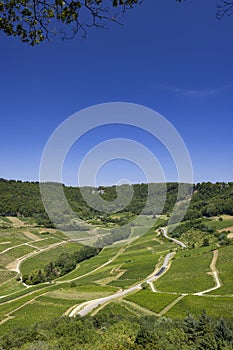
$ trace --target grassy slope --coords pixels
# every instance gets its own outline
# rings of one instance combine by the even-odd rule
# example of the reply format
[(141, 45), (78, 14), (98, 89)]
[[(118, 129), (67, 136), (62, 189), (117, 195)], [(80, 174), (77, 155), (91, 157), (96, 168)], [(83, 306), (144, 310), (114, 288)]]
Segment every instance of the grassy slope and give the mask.
[(138, 292), (127, 297), (126, 300), (128, 300), (138, 304), (156, 313), (158, 313), (169, 304), (178, 297), (178, 295), (162, 293), (153, 293), (152, 291), (148, 290), (142, 290)]
[(184, 251), (177, 253), (168, 272), (160, 279), (155, 283), (157, 289), (166, 292), (193, 293), (205, 290), (214, 286), (214, 282), (212, 277), (206, 273), (210, 271), (210, 264), (212, 260), (213, 254), (211, 251), (207, 251), (203, 248), (194, 250)]
[(44, 251), (33, 256), (29, 258), (22, 262), (21, 266), (21, 270), (22, 274), (30, 273), (34, 270), (41, 269), (43, 269), (45, 265), (52, 261), (56, 260), (57, 257), (63, 253), (72, 253), (79, 250), (81, 246), (79, 243), (73, 242), (67, 242), (67, 243), (54, 247), (49, 250)]
[(189, 313), (196, 315), (200, 315), (204, 309), (207, 313), (213, 317), (223, 317), (232, 321), (233, 321), (233, 298), (225, 297), (214, 297), (216, 298), (205, 296), (200, 297), (198, 296), (186, 296), (181, 300), (171, 309), (167, 312), (166, 316), (173, 318), (180, 318), (184, 317)]
[(219, 249), (219, 254), (216, 266), (219, 271), (219, 274), (222, 285), (222, 287), (212, 292), (211, 294), (229, 295), (230, 293), (233, 297), (233, 245), (225, 247)]

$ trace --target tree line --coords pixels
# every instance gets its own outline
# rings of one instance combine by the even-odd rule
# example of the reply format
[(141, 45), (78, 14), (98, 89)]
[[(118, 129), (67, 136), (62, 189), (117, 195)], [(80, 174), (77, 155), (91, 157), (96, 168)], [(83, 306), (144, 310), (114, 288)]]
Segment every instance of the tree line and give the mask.
[(80, 349), (85, 350), (120, 350), (199, 350), (231, 350), (233, 345), (233, 333), (232, 324), (221, 318), (214, 319), (210, 317), (204, 312), (200, 315), (196, 317), (188, 314), (184, 319), (174, 320), (164, 317), (159, 319), (154, 316), (146, 316), (138, 318), (132, 314), (127, 314), (120, 309), (118, 310), (110, 304), (93, 317), (75, 318), (63, 317), (51, 320), (47, 320), (27, 327), (22, 326), (17, 328), (0, 338), (0, 349), (8, 350), (12, 349), (27, 350), (31, 349), (76, 350)]
[(28, 274), (24, 274), (22, 277), (22, 281), (28, 285), (35, 285), (40, 283), (49, 282), (70, 272), (75, 269), (77, 264), (94, 256), (98, 254), (102, 250), (99, 248), (87, 246), (83, 246), (80, 250), (71, 254), (67, 253), (63, 253), (54, 261), (52, 261), (45, 265), (43, 269), (35, 270)]
[[(39, 182), (26, 182), (11, 180), (0, 179), (0, 216), (17, 216), (34, 217), (38, 224), (47, 227), (53, 227), (53, 223), (50, 220), (45, 210), (41, 199), (39, 186)], [(214, 184), (210, 182), (193, 184), (193, 189), (192, 200), (185, 216), (184, 220), (192, 220), (205, 216), (210, 217), (224, 214), (233, 215), (233, 182), (218, 182)], [(163, 188), (164, 184), (154, 184), (154, 198), (150, 201), (151, 205), (144, 210), (148, 194), (148, 184), (134, 184), (133, 187), (133, 196), (131, 202), (123, 209), (119, 211), (132, 219), (132, 215), (137, 215), (142, 212), (147, 215), (155, 215), (164, 195)], [(73, 210), (81, 220), (87, 221), (93, 219), (98, 219), (100, 223), (106, 223), (107, 220), (113, 221), (110, 214), (102, 212), (103, 208), (100, 206), (97, 210), (87, 204), (83, 198), (79, 187), (63, 186), (64, 192), (68, 202)], [(162, 214), (170, 215), (176, 202), (179, 184), (177, 183), (166, 183), (166, 199)], [(98, 195), (110, 203), (114, 201), (117, 197), (117, 186), (105, 187), (95, 188), (90, 187), (89, 191), (92, 196), (93, 204)], [(74, 230), (76, 225), (69, 220), (67, 222), (67, 213), (62, 211), (62, 208), (56, 207), (56, 214), (59, 218), (61, 226), (69, 230)], [(116, 220), (116, 224), (125, 225), (125, 220)], [(56, 192), (56, 184), (53, 184), (54, 192)], [(185, 193), (181, 201), (186, 201)]]

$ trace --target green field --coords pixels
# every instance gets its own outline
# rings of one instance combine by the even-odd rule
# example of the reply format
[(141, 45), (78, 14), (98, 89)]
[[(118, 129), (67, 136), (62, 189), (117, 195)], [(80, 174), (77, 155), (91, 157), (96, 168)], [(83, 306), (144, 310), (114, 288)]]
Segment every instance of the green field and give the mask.
[(73, 242), (68, 242), (52, 248), (39, 253), (29, 258), (22, 262), (21, 267), (22, 274), (26, 274), (31, 272), (31, 271), (39, 269), (43, 269), (44, 266), (50, 262), (56, 260), (57, 257), (63, 253), (72, 253), (79, 250), (81, 246), (79, 243)]
[(174, 300), (178, 297), (178, 295), (162, 293), (153, 293), (152, 291), (148, 290), (142, 290), (138, 292), (131, 295), (126, 298), (125, 299), (141, 306), (158, 314), (160, 312), (168, 305)]
[[(117, 282), (117, 286), (121, 286), (121, 280), (122, 282), (122, 287), (130, 286), (130, 285), (134, 284), (135, 280), (139, 281), (144, 279), (154, 271), (157, 264), (161, 264), (162, 260), (166, 253), (168, 248), (166, 245), (162, 246), (156, 241), (146, 241), (148, 242), (139, 243), (138, 245), (134, 243), (125, 249), (124, 253), (117, 258), (114, 262), (114, 265), (124, 272), (119, 278)], [(116, 285), (114, 281), (110, 283)], [(113, 264), (109, 265), (112, 266)]]
[(42, 298), (46, 298), (47, 296), (51, 298), (56, 298), (68, 300), (78, 300), (83, 301), (95, 299), (110, 295), (116, 293), (118, 289), (114, 287), (109, 286), (89, 285), (84, 285), (72, 287), (69, 285), (65, 286), (67, 287), (60, 288), (54, 291), (49, 292)]
[(210, 267), (209, 267), (213, 257), (212, 251), (207, 251), (201, 248), (194, 250), (181, 252), (177, 253), (173, 259), (171, 267), (166, 274), (157, 281), (155, 283), (156, 288), (161, 291), (166, 292), (191, 293), (199, 292), (214, 287), (214, 282), (213, 277), (207, 274), (210, 270)]
[(19, 245), (27, 242), (30, 241), (23, 233), (22, 230), (20, 230), (9, 228), (11, 229), (4, 230), (0, 230), (0, 252), (3, 252), (5, 249)]
[(11, 223), (9, 219), (3, 216), (0, 216), (0, 221), (4, 222), (8, 224), (10, 224)]
[(31, 245), (37, 248), (43, 248), (48, 246), (52, 244), (59, 243), (57, 242), (61, 241), (60, 239), (53, 237), (49, 237), (51, 238), (43, 238), (39, 241), (32, 242)]
[(223, 317), (233, 322), (233, 298), (225, 297), (196, 296), (186, 296), (178, 302), (175, 306), (166, 313), (166, 317), (176, 318), (180, 318), (184, 317), (189, 313), (190, 313), (196, 316), (201, 314), (204, 309), (207, 314), (213, 317)]
[(121, 247), (122, 246), (109, 246), (111, 247), (106, 247), (96, 256), (92, 258), (82, 262), (78, 264), (76, 270), (72, 271), (64, 276), (60, 277), (57, 281), (63, 281), (75, 279), (85, 274), (90, 273), (94, 270), (107, 262), (111, 259), (120, 251)]
[[(106, 315), (113, 315), (116, 317), (122, 318), (123, 316), (131, 318), (132, 314), (135, 315), (135, 311), (130, 308), (126, 304), (118, 302), (112, 302), (108, 304), (102, 309), (98, 312), (98, 317), (105, 319), (106, 317)], [(137, 316), (141, 316), (137, 313), (136, 314)]]
[[(25, 290), (25, 288), (21, 283), (16, 280), (16, 277), (14, 277), (4, 283), (0, 285), (0, 296), (2, 296), (14, 293), (18, 291)], [(1, 298), (0, 300), (1, 302)]]
[(6, 269), (0, 269), (0, 285), (1, 285), (7, 281), (15, 277), (16, 277), (16, 273), (12, 271), (10, 271)]
[(43, 299), (38, 298), (22, 307), (18, 310), (14, 312), (14, 310), (10, 315), (14, 317), (1, 325), (1, 329), (2, 333), (6, 332), (14, 327), (18, 328), (21, 323), (25, 326), (31, 325), (33, 323), (42, 321), (46, 319), (47, 320), (60, 316), (70, 307), (74, 305), (74, 301), (61, 299), (59, 300), (52, 298), (47, 298), (45, 302)]
[(220, 288), (212, 292), (211, 293), (211, 294), (232, 295), (233, 295), (233, 247), (231, 246), (226, 246), (228, 247), (223, 247), (219, 249), (218, 258), (216, 266), (219, 271), (219, 275), (222, 285)]
[[(161, 244), (156, 241), (149, 241), (143, 243), (135, 244), (135, 240), (133, 243), (128, 246), (109, 264), (94, 272), (89, 275), (84, 277), (79, 280), (79, 283), (88, 283), (92, 282), (105, 283), (116, 286), (124, 288), (131, 285), (135, 283), (135, 281), (142, 280), (154, 271), (156, 265), (161, 257), (165, 255), (164, 252), (167, 248), (164, 244), (161, 254)], [(97, 257), (91, 259), (94, 263), (98, 258), (101, 259), (101, 257), (109, 252), (104, 250), (102, 256), (101, 254)], [(89, 261), (85, 264), (90, 266)], [(111, 256), (107, 256), (109, 257), (105, 261), (109, 260)], [(93, 264), (93, 268), (97, 267)], [(77, 272), (80, 270), (78, 268)]]
[(5, 267), (10, 263), (15, 260), (15, 258), (9, 255), (5, 254), (0, 254), (0, 266)]
[(19, 246), (15, 248), (10, 249), (7, 253), (7, 255), (12, 256), (10, 257), (18, 258), (28, 254), (32, 252), (38, 250), (30, 246), (26, 245), (22, 245), (20, 246)]
[(203, 222), (208, 226), (215, 228), (216, 230), (227, 229), (227, 227), (229, 227), (233, 226), (233, 217), (228, 217), (226, 220), (223, 215), (224, 220), (214, 219), (203, 219)]

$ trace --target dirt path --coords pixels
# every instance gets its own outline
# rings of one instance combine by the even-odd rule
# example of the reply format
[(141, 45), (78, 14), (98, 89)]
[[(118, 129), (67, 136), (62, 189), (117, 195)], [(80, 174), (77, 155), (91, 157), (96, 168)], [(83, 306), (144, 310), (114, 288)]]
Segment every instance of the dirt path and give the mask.
[(145, 314), (143, 315), (151, 316), (149, 315), (158, 316), (158, 314), (146, 308), (142, 307), (142, 306), (135, 303), (131, 301), (127, 300), (123, 299), (125, 300), (122, 300), (123, 303), (130, 306), (133, 309), (139, 312), (140, 315)]
[[(26, 245), (38, 250), (42, 250), (43, 248), (36, 247), (31, 244), (34, 243), (30, 241), (28, 242), (23, 243), (13, 246), (12, 246), (8, 248), (7, 248), (1, 252), (0, 251), (0, 255), (5, 253), (9, 251), (18, 247)], [(49, 239), (47, 238), (42, 238), (44, 239), (39, 239), (39, 241), (43, 241)], [(12, 242), (8, 242), (6, 243), (10, 243)]]
[(178, 298), (173, 301), (162, 310), (160, 311), (159, 316), (163, 316), (164, 315), (172, 308), (183, 298), (184, 298), (185, 295), (183, 294), (178, 297)]
[(210, 269), (214, 272), (218, 272), (218, 270), (216, 268), (216, 264), (218, 257), (218, 250), (214, 250), (216, 251), (213, 251), (213, 257), (212, 261), (210, 265)]
[(7, 248), (1, 252), (0, 251), (0, 255), (3, 254), (4, 254), (9, 251), (15, 248), (25, 245), (27, 243), (23, 243)]
[(152, 291), (152, 292), (156, 293), (157, 291), (154, 286), (153, 282), (151, 281), (146, 282), (148, 283)]
[(202, 296), (204, 294), (208, 293), (217, 289), (221, 287), (221, 285), (218, 274), (218, 271), (216, 267), (216, 263), (218, 258), (218, 250), (214, 250), (213, 253), (213, 258), (210, 265), (211, 272), (209, 272), (213, 277), (215, 282), (215, 286), (207, 290), (206, 290), (196, 293), (192, 294), (195, 295)]
[(221, 232), (228, 231), (233, 232), (233, 226), (230, 226), (226, 227), (217, 231)]
[(7, 317), (5, 318), (4, 319), (0, 321), (0, 325), (1, 325), (11, 319), (15, 317), (14, 316), (4, 315)]
[(57, 246), (67, 243), (69, 241), (60, 241), (62, 242), (55, 243), (49, 246), (43, 248), (39, 250), (34, 251), (19, 258), (18, 258), (14, 261), (8, 264), (6, 267), (9, 270), (15, 271), (20, 274), (20, 264), (25, 260), (35, 255), (39, 254), (43, 252), (51, 249)]

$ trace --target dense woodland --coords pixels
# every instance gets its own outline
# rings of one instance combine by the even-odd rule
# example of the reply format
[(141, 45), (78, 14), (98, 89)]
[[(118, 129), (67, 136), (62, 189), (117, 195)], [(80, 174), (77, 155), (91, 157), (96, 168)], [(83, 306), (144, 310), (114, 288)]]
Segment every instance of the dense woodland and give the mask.
[[(39, 186), (39, 182), (26, 182), (11, 180), (0, 179), (0, 216), (22, 216), (33, 217), (37, 220), (38, 224), (48, 227), (53, 227), (46, 213), (41, 199)], [(212, 216), (226, 214), (233, 215), (233, 182), (226, 183), (220, 182), (213, 184), (208, 182), (206, 183), (198, 183), (193, 186), (193, 192), (191, 204), (185, 216), (185, 220), (190, 220), (205, 216), (209, 217)], [(114, 219), (107, 214), (103, 214), (103, 208), (99, 207), (98, 210), (92, 208), (87, 205), (82, 196), (79, 188), (63, 186), (64, 192), (68, 201), (72, 208), (78, 215), (80, 219), (84, 220), (97, 219), (103, 222), (110, 222), (115, 220), (115, 224), (125, 225), (125, 218), (116, 218)], [(128, 214), (130, 219), (133, 215), (137, 215), (143, 211), (144, 214), (156, 214), (156, 210), (164, 192), (163, 184), (154, 184), (154, 202), (151, 200), (151, 207), (144, 209), (148, 193), (148, 184), (138, 184), (133, 185), (134, 195), (129, 205), (121, 211)], [(163, 210), (163, 214), (171, 214), (173, 208), (177, 197), (178, 183), (167, 183), (166, 201)], [(96, 189), (88, 188), (93, 202), (96, 196), (101, 195), (105, 200), (111, 202), (117, 198), (116, 186), (108, 187), (102, 186)], [(72, 223), (65, 223), (65, 213), (59, 212), (59, 208), (56, 208), (62, 225), (62, 219), (67, 229), (74, 230)], [(56, 184), (51, 184), (55, 193), (56, 191)], [(186, 199), (184, 194), (184, 198), (180, 198), (181, 202)]]
[(205, 312), (197, 318), (189, 314), (184, 320), (172, 320), (165, 318), (158, 319), (154, 316), (150, 316), (138, 318), (132, 315), (126, 314), (125, 311), (110, 305), (101, 311), (96, 316), (83, 318), (77, 317), (72, 319), (67, 317), (46, 321), (42, 323), (32, 325), (26, 328), (22, 326), (10, 333), (0, 339), (0, 349), (41, 350), (74, 350), (78, 349), (113, 350), (153, 350), (195, 350), (199, 349), (212, 350), (228, 350), (232, 349), (233, 343), (233, 330), (231, 325), (226, 323), (223, 319), (213, 319), (207, 316)]

